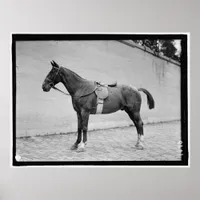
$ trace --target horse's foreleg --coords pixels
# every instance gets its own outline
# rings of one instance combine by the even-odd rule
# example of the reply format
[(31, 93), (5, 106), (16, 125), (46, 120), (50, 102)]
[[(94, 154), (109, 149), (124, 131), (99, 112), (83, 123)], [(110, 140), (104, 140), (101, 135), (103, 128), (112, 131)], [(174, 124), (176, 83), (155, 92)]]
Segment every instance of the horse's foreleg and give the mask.
[(78, 126), (78, 134), (76, 142), (72, 145), (71, 150), (74, 150), (78, 148), (78, 146), (82, 139), (82, 121), (81, 116), (78, 112), (77, 114)]
[(90, 113), (84, 110), (81, 112), (82, 124), (82, 126), (83, 136), (81, 141), (78, 146), (78, 150), (79, 152), (81, 151), (85, 151), (85, 146), (87, 142), (87, 133), (88, 127), (89, 115)]

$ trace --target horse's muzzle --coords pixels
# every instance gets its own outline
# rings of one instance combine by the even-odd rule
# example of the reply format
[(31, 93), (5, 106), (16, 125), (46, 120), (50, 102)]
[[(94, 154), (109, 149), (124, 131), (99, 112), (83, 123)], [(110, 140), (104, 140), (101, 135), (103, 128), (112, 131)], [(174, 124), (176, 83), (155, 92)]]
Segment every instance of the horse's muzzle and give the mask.
[(42, 84), (42, 88), (44, 92), (46, 92), (50, 91), (51, 87), (48, 83), (47, 85), (45, 82)]

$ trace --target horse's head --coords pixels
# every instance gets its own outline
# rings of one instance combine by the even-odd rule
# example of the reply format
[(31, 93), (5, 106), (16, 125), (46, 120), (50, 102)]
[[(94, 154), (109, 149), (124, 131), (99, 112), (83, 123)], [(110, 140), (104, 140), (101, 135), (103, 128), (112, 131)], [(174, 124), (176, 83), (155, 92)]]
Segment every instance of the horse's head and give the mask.
[(43, 91), (47, 92), (58, 83), (61, 81), (60, 73), (60, 69), (61, 69), (59, 65), (54, 61), (51, 61), (52, 68), (51, 70), (46, 77), (42, 85), (42, 87)]

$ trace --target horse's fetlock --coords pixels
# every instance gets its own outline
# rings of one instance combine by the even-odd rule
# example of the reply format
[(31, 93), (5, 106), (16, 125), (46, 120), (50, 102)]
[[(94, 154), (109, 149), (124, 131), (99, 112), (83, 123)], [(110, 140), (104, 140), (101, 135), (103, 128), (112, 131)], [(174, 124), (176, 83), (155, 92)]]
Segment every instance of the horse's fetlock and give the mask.
[(83, 132), (87, 132), (88, 128), (86, 127), (84, 127), (83, 130)]

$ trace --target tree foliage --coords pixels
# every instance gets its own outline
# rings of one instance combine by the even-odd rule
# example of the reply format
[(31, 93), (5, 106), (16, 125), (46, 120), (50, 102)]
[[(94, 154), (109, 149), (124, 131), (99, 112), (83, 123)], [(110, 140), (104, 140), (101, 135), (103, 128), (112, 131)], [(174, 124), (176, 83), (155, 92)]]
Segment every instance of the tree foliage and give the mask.
[(149, 48), (156, 53), (163, 55), (177, 61), (180, 61), (180, 52), (178, 52), (174, 44), (174, 40), (151, 40), (145, 39), (147, 40), (134, 40), (134, 42), (145, 47), (147, 47)]

